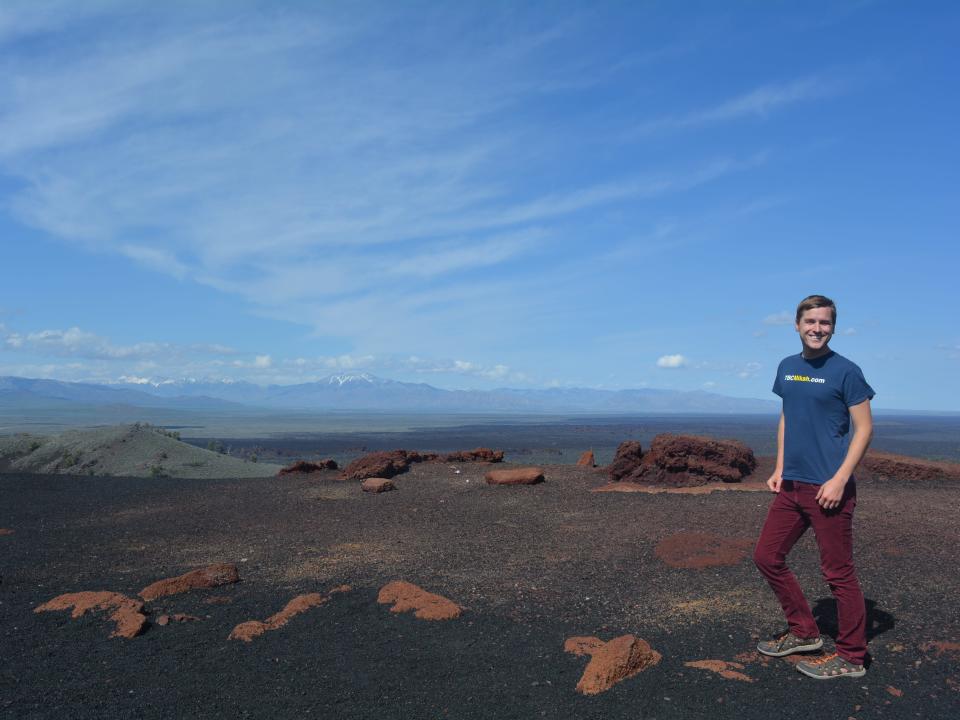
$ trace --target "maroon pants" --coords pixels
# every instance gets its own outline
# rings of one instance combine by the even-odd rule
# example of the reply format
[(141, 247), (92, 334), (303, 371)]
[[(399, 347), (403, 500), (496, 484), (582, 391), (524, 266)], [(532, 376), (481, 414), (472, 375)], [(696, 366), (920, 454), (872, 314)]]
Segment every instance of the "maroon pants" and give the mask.
[(819, 636), (820, 631), (795, 576), (786, 565), (786, 556), (808, 527), (813, 527), (819, 549), (822, 572), (837, 602), (839, 632), (835, 642), (838, 655), (855, 664), (863, 664), (866, 653), (866, 632), (865, 603), (853, 563), (852, 542), (852, 522), (856, 499), (855, 485), (850, 482), (839, 507), (825, 511), (814, 498), (820, 487), (809, 483), (784, 481), (770, 508), (754, 553), (754, 561), (771, 586), (781, 605), (792, 633), (802, 638)]

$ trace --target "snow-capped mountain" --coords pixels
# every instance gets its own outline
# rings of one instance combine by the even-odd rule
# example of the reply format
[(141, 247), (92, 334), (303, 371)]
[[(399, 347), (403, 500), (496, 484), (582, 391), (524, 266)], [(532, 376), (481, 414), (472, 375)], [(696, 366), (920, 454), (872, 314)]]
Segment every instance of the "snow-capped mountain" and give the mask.
[(368, 373), (340, 373), (312, 382), (290, 385), (261, 386), (246, 382), (190, 379), (136, 380), (104, 385), (0, 377), (0, 404), (38, 406), (54, 404), (122, 405), (191, 409), (228, 409), (239, 404), (254, 408), (296, 411), (351, 410), (411, 412), (505, 412), (716, 413), (724, 414), (776, 412), (778, 406), (771, 401), (736, 398), (700, 391), (686, 392), (650, 389), (610, 391), (584, 388), (467, 390), (443, 390), (424, 383), (410, 383), (380, 378)]

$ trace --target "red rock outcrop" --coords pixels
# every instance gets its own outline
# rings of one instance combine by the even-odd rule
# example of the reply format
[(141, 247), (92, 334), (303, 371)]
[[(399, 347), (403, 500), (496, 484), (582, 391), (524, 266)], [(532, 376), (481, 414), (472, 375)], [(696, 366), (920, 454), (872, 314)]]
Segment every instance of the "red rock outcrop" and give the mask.
[(615, 459), (609, 470), (611, 478), (618, 481), (653, 483), (675, 486), (693, 486), (716, 482), (738, 482), (753, 471), (756, 466), (756, 458), (747, 446), (735, 440), (718, 440), (706, 437), (664, 433), (655, 437), (648, 452), (641, 455), (639, 445), (635, 440), (622, 443)]
[(503, 461), (504, 455), (504, 451), (494, 450), (488, 448), (481, 447), (471, 450), (463, 450), (439, 456), (437, 460), (443, 462), (477, 462), (498, 463)]
[(222, 563), (224, 564), (216, 564), (194, 570), (177, 577), (165, 579), (155, 582), (140, 591), (139, 595), (145, 600), (150, 601), (161, 597), (185, 592), (196, 589), (206, 589), (238, 582), (240, 578), (235, 564)]
[(643, 458), (643, 451), (640, 441), (628, 440), (621, 443), (618, 447), (613, 460), (607, 470), (608, 474), (613, 481), (619, 481), (625, 479), (630, 479), (641, 465)]
[(410, 465), (414, 463), (434, 460), (438, 457), (434, 454), (422, 454), (415, 451), (400, 450), (384, 451), (371, 453), (358, 458), (346, 466), (340, 475), (341, 479), (350, 480), (362, 480), (375, 477), (390, 478), (407, 471)]
[(754, 540), (739, 538), (730, 538), (700, 533), (679, 533), (665, 538), (655, 547), (655, 555), (670, 566), (678, 568), (700, 569), (717, 566), (733, 565), (743, 560), (752, 550), (755, 544)]
[(326, 459), (316, 462), (311, 462), (300, 460), (279, 470), (277, 476), (283, 476), (293, 474), (309, 474), (326, 470), (336, 470), (340, 466), (332, 459)]
[(955, 480), (960, 480), (960, 463), (933, 461), (876, 451), (870, 449), (861, 463), (861, 467), (867, 470), (869, 474), (875, 477), (900, 481), (925, 481), (942, 479)]
[(375, 493), (380, 493), (390, 491), (395, 489), (395, 487), (389, 479), (383, 478), (369, 478), (361, 482), (361, 488), (364, 492)]
[(544, 481), (544, 473), (542, 468), (535, 467), (488, 471), (485, 475), (485, 479), (488, 484), (501, 485), (525, 485), (536, 484)]
[(315, 593), (304, 594), (297, 596), (290, 600), (282, 610), (263, 621), (252, 620), (236, 625), (229, 635), (227, 639), (251, 642), (256, 637), (284, 626), (294, 617), (305, 612), (314, 607), (318, 607), (328, 602), (334, 594), (352, 590), (350, 585), (342, 585), (333, 589), (326, 595)]
[(460, 616), (462, 608), (450, 600), (440, 595), (428, 592), (417, 586), (405, 581), (392, 581), (380, 589), (378, 596), (378, 602), (382, 604), (394, 603), (391, 612), (399, 613), (413, 610), (415, 617), (427, 620), (443, 620), (454, 619)]
[(86, 591), (60, 595), (34, 609), (35, 613), (72, 609), (71, 617), (75, 619), (80, 617), (89, 611), (104, 611), (111, 610), (110, 619), (117, 624), (110, 637), (132, 638), (140, 634), (146, 624), (147, 618), (142, 612), (144, 604), (140, 601), (117, 593), (106, 591)]
[(628, 634), (606, 642), (594, 637), (574, 637), (567, 639), (564, 645), (565, 651), (579, 656), (590, 655), (591, 659), (575, 689), (579, 692), (588, 695), (598, 694), (608, 689), (617, 683), (635, 675), (659, 663), (662, 657), (660, 653), (652, 649), (647, 642)]
[(754, 679), (739, 671), (744, 670), (744, 665), (738, 662), (708, 659), (706, 660), (685, 662), (684, 666), (693, 668), (707, 670), (715, 673), (726, 679), (736, 680), (749, 683), (754, 682)]
[(583, 452), (579, 458), (576, 464), (578, 466), (588, 467), (592, 468), (595, 467), (595, 458), (594, 454), (592, 450), (588, 450)]

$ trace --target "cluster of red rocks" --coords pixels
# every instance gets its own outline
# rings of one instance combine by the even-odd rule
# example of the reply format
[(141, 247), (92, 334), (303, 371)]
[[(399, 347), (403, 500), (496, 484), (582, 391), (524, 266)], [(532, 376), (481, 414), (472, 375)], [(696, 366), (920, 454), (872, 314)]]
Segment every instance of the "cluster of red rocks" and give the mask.
[(467, 462), (498, 463), (503, 461), (504, 453), (487, 448), (478, 448), (471, 450), (453, 452), (448, 454), (426, 453), (405, 450), (383, 451), (371, 453), (358, 458), (346, 466), (339, 477), (345, 480), (364, 480), (368, 478), (383, 478), (388, 479), (407, 471), (412, 464), (424, 462), (462, 463)]
[(614, 459), (607, 471), (613, 481), (651, 483), (675, 486), (689, 486), (702, 485), (713, 482), (739, 482), (756, 468), (756, 459), (751, 449), (742, 443), (734, 440), (718, 440), (706, 437), (664, 433), (655, 437), (648, 452), (644, 453), (639, 441), (624, 441), (618, 448)]
[[(85, 591), (60, 595), (34, 609), (35, 613), (72, 609), (71, 617), (76, 619), (91, 611), (112, 611), (109, 617), (116, 625), (110, 637), (132, 638), (142, 633), (147, 623), (144, 601), (150, 601), (162, 597), (195, 589), (206, 589), (240, 581), (236, 566), (229, 564), (216, 564), (192, 571), (180, 576), (157, 581), (139, 592), (140, 600), (110, 591)], [(197, 618), (176, 613), (171, 619), (181, 621)], [(157, 625), (166, 625), (172, 617), (164, 615), (159, 617)], [(161, 622), (165, 617), (167, 622)]]

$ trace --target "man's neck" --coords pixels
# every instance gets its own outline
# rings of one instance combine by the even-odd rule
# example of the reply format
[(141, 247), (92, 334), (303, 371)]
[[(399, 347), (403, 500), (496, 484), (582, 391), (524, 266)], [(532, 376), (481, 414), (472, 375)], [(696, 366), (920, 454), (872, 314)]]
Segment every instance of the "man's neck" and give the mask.
[(826, 345), (818, 350), (810, 350), (806, 347), (803, 348), (802, 353), (802, 358), (809, 360), (816, 359), (830, 354), (833, 351)]

